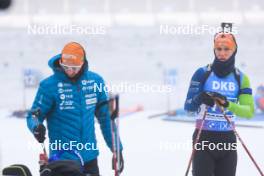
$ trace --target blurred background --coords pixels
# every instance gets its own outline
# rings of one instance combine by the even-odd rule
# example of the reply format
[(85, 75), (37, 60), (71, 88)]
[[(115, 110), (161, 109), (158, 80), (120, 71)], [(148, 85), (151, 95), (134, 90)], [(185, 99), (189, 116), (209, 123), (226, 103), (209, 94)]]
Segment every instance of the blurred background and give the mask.
[[(171, 93), (171, 106), (181, 107), (183, 103), (191, 75), (199, 66), (203, 66), (213, 61), (213, 36), (222, 22), (233, 22), (238, 44), (238, 51), (236, 63), (241, 70), (246, 72), (251, 79), (254, 88), (262, 82), (263, 69), (262, 52), (264, 48), (264, 35), (262, 31), (264, 24), (264, 2), (260, 0), (249, 1), (243, 0), (224, 0), (220, 1), (204, 0), (194, 0), (182, 1), (167, 0), (163, 1), (155, 0), (130, 1), (126, 0), (85, 0), (81, 1), (59, 0), (54, 1), (28, 0), (12, 0), (8, 9), (1, 11), (0, 15), (1, 45), (0, 49), (2, 54), (1, 60), (1, 81), (5, 83), (1, 91), (4, 96), (12, 90), (13, 98), (0, 100), (0, 107), (18, 108), (24, 106), (29, 107), (32, 101), (31, 96), (35, 94), (34, 89), (27, 94), (26, 106), (22, 94), (23, 73), (25, 69), (35, 69), (44, 77), (52, 73), (47, 64), (48, 60), (53, 56), (61, 51), (65, 43), (72, 41), (77, 41), (84, 45), (87, 52), (90, 69), (99, 73), (104, 77), (106, 82), (113, 84), (126, 81), (132, 84), (136, 82), (143, 82), (147, 84), (164, 84), (164, 71), (172, 70), (176, 71), (174, 87), (177, 89)], [(131, 106), (135, 104), (140, 104), (147, 108), (155, 108), (162, 109), (167, 106), (167, 97), (159, 93), (133, 93), (120, 92), (122, 96), (122, 106)], [(196, 28), (205, 28), (205, 31), (193, 32)], [(177, 28), (185, 28), (182, 30), (177, 32)]]
[[(127, 109), (140, 106), (147, 110), (165, 110), (169, 109), (182, 108), (191, 77), (197, 68), (212, 62), (214, 58), (213, 49), (213, 36), (218, 30), (221, 22), (232, 22), (238, 45), (238, 51), (235, 65), (248, 75), (251, 81), (254, 93), (258, 85), (263, 84), (264, 64), (263, 58), (264, 44), (264, 0), (223, 0), (219, 1), (211, 0), (123, 0), (10, 0), (0, 0), (1, 9), (0, 14), (0, 68), (1, 72), (0, 76), (1, 88), (0, 108), (2, 114), (10, 114), (11, 111), (30, 108), (38, 86), (38, 82), (52, 73), (47, 64), (49, 59), (60, 52), (65, 44), (71, 41), (79, 42), (85, 47), (89, 64), (89, 69), (102, 75), (108, 84), (116, 84), (125, 83), (132, 84), (141, 83), (147, 85), (169, 85), (173, 87), (173, 91), (169, 93), (149, 92), (119, 92), (121, 97), (121, 107)], [(1, 129), (1, 133), (5, 131)]]

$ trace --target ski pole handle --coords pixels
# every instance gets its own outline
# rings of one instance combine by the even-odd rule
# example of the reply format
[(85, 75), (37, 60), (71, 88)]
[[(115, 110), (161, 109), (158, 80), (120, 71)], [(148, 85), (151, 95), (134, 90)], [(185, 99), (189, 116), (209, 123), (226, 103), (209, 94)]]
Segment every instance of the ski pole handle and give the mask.
[[(36, 125), (38, 126), (40, 124), (38, 118), (40, 117), (41, 113), (41, 112), (40, 108), (36, 108), (36, 109), (31, 111), (32, 116), (35, 121)], [(42, 143), (41, 144), (43, 151), (44, 154), (47, 159), (48, 157), (46, 149), (44, 142)]]
[(111, 101), (109, 102), (115, 103), (113, 104), (114, 110), (111, 115), (111, 120), (116, 120), (114, 119), (118, 118), (119, 114), (119, 95), (117, 95), (109, 100)]

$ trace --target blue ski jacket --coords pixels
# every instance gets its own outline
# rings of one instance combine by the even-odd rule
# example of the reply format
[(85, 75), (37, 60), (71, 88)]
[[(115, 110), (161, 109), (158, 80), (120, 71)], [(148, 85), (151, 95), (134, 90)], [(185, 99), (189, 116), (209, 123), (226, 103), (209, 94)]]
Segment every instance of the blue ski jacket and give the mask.
[[(104, 106), (98, 106), (109, 99), (106, 91), (104, 88), (105, 85), (102, 77), (95, 73), (88, 70), (88, 62), (85, 60), (84, 70), (79, 78), (75, 81), (70, 80), (59, 66), (59, 59), (62, 57), (60, 53), (49, 60), (49, 65), (55, 74), (41, 81), (34, 101), (31, 110), (40, 109), (40, 114), (37, 121), (29, 112), (27, 116), (27, 125), (31, 132), (33, 132), (34, 128), (45, 120), (47, 121), (47, 125), (49, 141), (50, 156), (53, 156), (62, 150), (77, 151), (85, 162), (95, 159), (99, 154), (96, 140), (95, 129), (95, 115), (99, 123), (105, 141), (110, 149), (112, 148), (112, 138), (110, 116), (108, 104), (104, 103)], [(65, 152), (60, 159), (80, 160), (73, 152)], [(120, 151), (123, 147), (120, 141)]]

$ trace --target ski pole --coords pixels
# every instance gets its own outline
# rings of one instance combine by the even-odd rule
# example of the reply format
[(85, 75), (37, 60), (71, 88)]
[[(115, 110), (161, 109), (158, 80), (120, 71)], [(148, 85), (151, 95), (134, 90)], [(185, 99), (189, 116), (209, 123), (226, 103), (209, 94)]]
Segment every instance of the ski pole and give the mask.
[(114, 126), (114, 122), (115, 121), (111, 120), (111, 127), (112, 131), (111, 129), (112, 133), (112, 144), (113, 156), (114, 168), (115, 176), (118, 176), (117, 166), (117, 162), (116, 149), (115, 139), (116, 141), (115, 137)]
[[(117, 140), (116, 138), (117, 144), (116, 144), (117, 146), (116, 148), (117, 152), (117, 163), (118, 173), (120, 169), (120, 151), (119, 153), (120, 149), (120, 145), (119, 130), (119, 97), (117, 94), (116, 99), (116, 108), (117, 112), (116, 117), (116, 126), (117, 136)], [(120, 173), (119, 174), (120, 176)]]
[(206, 105), (206, 109), (203, 115), (201, 126), (199, 127), (197, 135), (195, 139), (195, 141), (193, 145), (192, 151), (188, 164), (187, 169), (185, 173), (185, 176), (189, 176), (188, 175), (190, 168), (195, 152), (196, 152), (195, 145), (199, 142), (202, 130), (207, 113), (208, 109), (208, 108)]
[[(36, 125), (39, 125), (38, 117), (39, 117), (41, 112), (39, 108), (36, 109), (31, 112), (32, 116), (35, 121)], [(45, 159), (46, 161), (48, 158), (48, 154), (47, 156), (46, 148), (44, 142), (42, 143), (41, 144), (43, 151)]]
[(118, 137), (119, 139), (118, 128), (117, 130), (117, 134), (115, 134), (115, 119), (118, 119), (119, 107), (119, 97), (118, 95), (114, 97), (115, 103), (115, 109), (111, 115), (111, 124), (112, 138), (112, 142), (113, 158), (115, 176), (119, 176), (119, 167), (120, 163), (119, 148), (119, 144), (115, 142), (119, 142)]
[(224, 106), (221, 106), (216, 100), (216, 104), (220, 107), (221, 111), (222, 112), (224, 117), (227, 121), (231, 127), (233, 131), (239, 140), (246, 152), (250, 158), (251, 160), (254, 164), (261, 176), (264, 176), (263, 172), (262, 171), (257, 163), (253, 157), (249, 150), (240, 136), (235, 128), (234, 123), (233, 125), (229, 117), (227, 117), (227, 116), (223, 107)]
[[(110, 98), (110, 100), (106, 101), (103, 102), (99, 104), (96, 111), (101, 108), (101, 107), (110, 103), (110, 107), (112, 102), (116, 104), (112, 104), (114, 107), (115, 105), (113, 113), (112, 111), (110, 117), (111, 121), (110, 126), (111, 124), (111, 130), (112, 144), (113, 160), (115, 176), (119, 176), (119, 170), (117, 164), (121, 163), (120, 162), (120, 158), (117, 154), (117, 145), (116, 147), (117, 138), (119, 137), (119, 132), (117, 131), (118, 134), (115, 133), (115, 119), (118, 119), (119, 113), (119, 96), (117, 95), (115, 96)], [(112, 109), (111, 106), (110, 109)], [(116, 136), (117, 134), (118, 136)]]

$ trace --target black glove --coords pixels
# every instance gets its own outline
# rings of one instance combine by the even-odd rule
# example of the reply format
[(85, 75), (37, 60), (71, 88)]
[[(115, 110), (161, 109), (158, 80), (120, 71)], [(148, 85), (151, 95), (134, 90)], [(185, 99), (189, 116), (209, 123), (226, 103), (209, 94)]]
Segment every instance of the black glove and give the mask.
[(229, 102), (226, 97), (226, 96), (223, 95), (219, 93), (215, 92), (208, 92), (208, 96), (209, 94), (217, 103), (218, 104), (221, 106), (225, 107), (226, 109), (229, 105)]
[(43, 143), (45, 139), (46, 129), (44, 125), (42, 124), (40, 124), (34, 128), (33, 132), (34, 136), (37, 140), (39, 143)]
[[(124, 162), (123, 158), (122, 151), (120, 151), (119, 156), (120, 158), (119, 167), (117, 168), (119, 173), (123, 173), (122, 172), (124, 168)], [(114, 160), (114, 156), (113, 155), (112, 162), (112, 168), (114, 171), (115, 167), (114, 169), (115, 164)]]
[(197, 95), (194, 99), (195, 102), (200, 105), (203, 104), (207, 105), (208, 106), (212, 107), (216, 104), (215, 103), (212, 97), (205, 92), (201, 92), (201, 93)]

